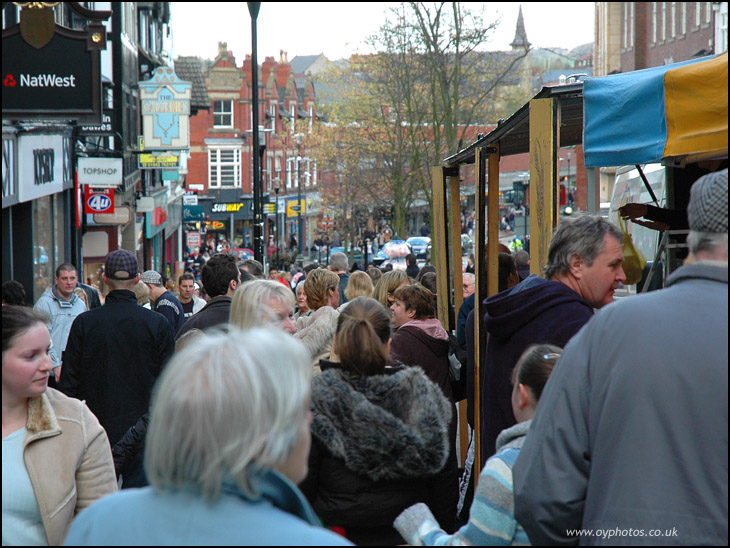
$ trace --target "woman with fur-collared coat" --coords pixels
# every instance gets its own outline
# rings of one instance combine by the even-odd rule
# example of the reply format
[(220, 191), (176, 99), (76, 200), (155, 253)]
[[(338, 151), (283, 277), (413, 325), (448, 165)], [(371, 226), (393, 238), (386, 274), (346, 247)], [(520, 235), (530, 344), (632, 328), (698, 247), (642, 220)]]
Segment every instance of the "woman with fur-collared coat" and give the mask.
[(117, 486), (109, 443), (106, 434), (96, 418), (84, 403), (46, 386), (52, 362), (48, 352), (51, 339), (42, 314), (29, 308), (9, 306), (3, 308), (2, 414), (3, 432), (3, 545), (61, 545), (76, 514), (103, 496), (116, 491)]
[(442, 496), (429, 487), (429, 481), (445, 464), (448, 453), (448, 424), (451, 412), (449, 403), (437, 385), (430, 381), (420, 368), (401, 366), (387, 367), (391, 330), (390, 318), (384, 307), (372, 298), (357, 297), (340, 313), (333, 351), (340, 357), (340, 363), (323, 362), (323, 373), (314, 377), (312, 391), (312, 445), (309, 461), (309, 475), (300, 487), (326, 526), (341, 528), (348, 539), (361, 545), (391, 545), (403, 542), (392, 526), (393, 519), (404, 509), (419, 501), (435, 506), (434, 513), (440, 514)]

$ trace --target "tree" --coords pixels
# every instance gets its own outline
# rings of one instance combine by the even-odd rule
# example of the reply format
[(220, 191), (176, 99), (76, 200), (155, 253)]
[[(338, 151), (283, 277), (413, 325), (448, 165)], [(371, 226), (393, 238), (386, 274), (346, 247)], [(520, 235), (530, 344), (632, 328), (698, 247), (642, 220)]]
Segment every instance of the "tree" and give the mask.
[(355, 185), (365, 185), (368, 194), (378, 203), (387, 202), (393, 211), (392, 225), (396, 232), (405, 236), (406, 212), (417, 197), (422, 196), (431, 203), (431, 167), (440, 164), (443, 158), (462, 149), (475, 126), (486, 127), (489, 120), (497, 120), (491, 105), (508, 97), (499, 93), (500, 86), (527, 54), (528, 48), (507, 54), (477, 51), (485, 47), (498, 22), (485, 25), (482, 16), (462, 7), (460, 3), (438, 3), (432, 6), (411, 1), (393, 9), (377, 34), (369, 40), (376, 54), (364, 56), (353, 56), (349, 65), (330, 75), (329, 84), (339, 91), (329, 106), (329, 114), (338, 131), (330, 134), (338, 140), (338, 146), (330, 149), (335, 155), (343, 153), (367, 160), (371, 168), (366, 177), (362, 171), (336, 171)]

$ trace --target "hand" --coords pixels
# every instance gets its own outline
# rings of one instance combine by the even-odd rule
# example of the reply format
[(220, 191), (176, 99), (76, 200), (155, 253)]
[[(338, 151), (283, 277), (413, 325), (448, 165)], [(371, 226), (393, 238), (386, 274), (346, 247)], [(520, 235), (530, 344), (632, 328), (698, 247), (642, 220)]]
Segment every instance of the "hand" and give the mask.
[(647, 207), (645, 204), (629, 203), (619, 208), (619, 212), (621, 216), (625, 219), (634, 219), (638, 217), (643, 217), (647, 212)]
[(662, 232), (671, 229), (667, 224), (657, 221), (647, 221), (635, 219), (631, 220), (636, 224), (638, 224), (650, 229), (655, 230)]

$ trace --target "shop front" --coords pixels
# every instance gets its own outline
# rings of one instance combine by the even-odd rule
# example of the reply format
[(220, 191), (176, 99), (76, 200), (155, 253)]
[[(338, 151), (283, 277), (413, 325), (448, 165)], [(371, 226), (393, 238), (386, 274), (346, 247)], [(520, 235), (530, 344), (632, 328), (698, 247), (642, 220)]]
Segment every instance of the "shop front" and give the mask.
[(65, 262), (76, 263), (71, 228), (75, 221), (73, 193), (73, 180), (71, 128), (54, 128), (56, 133), (46, 133), (34, 130), (19, 131), (15, 128), (3, 128), (3, 279), (15, 279), (25, 286), (28, 304), (35, 302), (47, 287), (53, 284), (56, 267)]
[(238, 248), (252, 248), (253, 236), (253, 202), (252, 198), (231, 197), (225, 202), (226, 196), (221, 196), (221, 199), (207, 200), (201, 199), (199, 203), (202, 209), (205, 220), (204, 225), (204, 241), (216, 251), (218, 245), (225, 241), (231, 249)]

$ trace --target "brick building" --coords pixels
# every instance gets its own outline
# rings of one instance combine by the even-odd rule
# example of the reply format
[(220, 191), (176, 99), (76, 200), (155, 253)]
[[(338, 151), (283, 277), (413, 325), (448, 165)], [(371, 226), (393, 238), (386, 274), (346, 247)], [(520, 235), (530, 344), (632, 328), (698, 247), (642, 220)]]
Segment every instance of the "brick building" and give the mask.
[[(205, 219), (205, 233), (229, 240), (231, 246), (252, 248), (253, 194), (252, 79), (252, 63), (249, 55), (240, 66), (225, 42), (220, 42), (216, 59), (202, 69), (211, 109), (199, 113), (190, 119), (191, 145), (187, 169), (186, 190), (197, 192)], [(316, 166), (306, 155), (306, 137), (316, 119), (314, 86), (311, 75), (295, 74), (286, 54), (282, 51), (279, 61), (267, 56), (259, 69), (259, 109), (263, 203), (271, 202), (264, 229), (266, 238), (276, 236), (279, 242), (287, 241), (292, 233), (299, 235), (314, 212), (303, 207), (301, 228), (298, 213), (290, 208), (297, 203), (301, 182), (302, 202), (312, 203), (317, 180)]]

